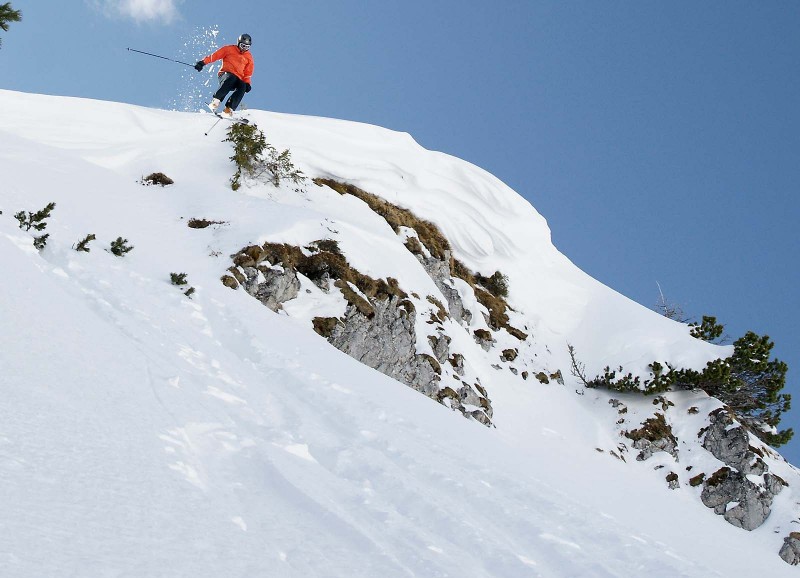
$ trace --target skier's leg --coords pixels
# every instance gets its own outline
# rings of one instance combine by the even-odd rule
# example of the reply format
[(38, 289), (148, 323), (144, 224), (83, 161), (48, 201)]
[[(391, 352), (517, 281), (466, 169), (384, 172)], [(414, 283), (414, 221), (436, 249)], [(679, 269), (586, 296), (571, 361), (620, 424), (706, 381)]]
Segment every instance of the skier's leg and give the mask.
[(219, 76), (219, 87), (213, 97), (214, 98), (221, 101), (225, 98), (228, 93), (235, 89), (238, 83), (242, 82), (234, 75), (227, 72)]
[(231, 95), (226, 104), (231, 110), (236, 110), (241, 102), (244, 96), (246, 88), (246, 83), (234, 76), (236, 82), (236, 86), (234, 87), (234, 91)]

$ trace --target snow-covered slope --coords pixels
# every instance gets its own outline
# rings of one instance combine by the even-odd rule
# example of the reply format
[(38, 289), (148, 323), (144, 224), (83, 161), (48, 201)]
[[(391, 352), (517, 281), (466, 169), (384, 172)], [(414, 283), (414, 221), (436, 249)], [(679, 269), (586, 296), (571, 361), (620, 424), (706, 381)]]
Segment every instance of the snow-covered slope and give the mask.
[[(388, 225), (357, 200), (321, 187), (245, 187), (234, 193), (227, 184), (233, 170), (222, 124), (204, 136), (214, 119), (210, 115), (161, 111), (121, 104), (0, 91), (0, 105), (16, 114), (0, 117), (0, 261), (5, 272), (0, 299), (0, 576), (124, 575), (173, 576), (729, 576), (797, 574), (776, 555), (785, 535), (797, 528), (798, 472), (776, 457), (769, 468), (791, 484), (775, 498), (771, 518), (753, 533), (734, 528), (701, 504), (684, 468), (715, 470), (714, 458), (687, 446), (680, 460), (680, 490), (667, 490), (663, 467), (679, 467), (664, 453), (643, 464), (609, 457), (620, 445), (616, 411), (601, 391), (576, 395), (574, 383), (544, 385), (492, 367), (488, 359), (471, 362), (492, 397), (495, 429), (470, 421), (336, 350), (311, 329), (309, 317), (334, 304), (308, 297), (277, 315), (242, 291), (233, 291), (219, 283), (232, 255), (247, 245), (269, 241), (301, 245), (334, 235), (351, 264), (374, 278), (396, 277), (407, 291), (436, 295), (438, 290)], [(531, 334), (530, 371), (569, 370), (566, 343), (573, 343), (592, 376), (611, 362), (639, 372), (655, 359), (698, 368), (728, 351), (690, 338), (686, 328), (637, 305), (582, 273), (552, 246), (546, 222), (527, 202), (489, 174), (456, 158), (422, 149), (408, 135), (350, 122), (250, 111), (248, 115), (307, 175), (349, 182), (434, 222), (450, 240), (455, 256), (474, 271), (508, 275), (513, 320)], [(46, 248), (39, 253), (12, 214), (37, 210), (55, 201)], [(672, 396), (676, 412), (700, 406), (702, 419), (719, 404), (696, 393)], [(171, 187), (143, 187), (138, 180), (158, 170), (176, 181)], [(170, 272), (184, 272), (196, 292), (190, 300), (170, 282)], [(123, 258), (103, 250), (119, 236), (136, 248)], [(198, 231), (185, 225), (191, 217), (223, 223)], [(630, 416), (648, 417), (648, 405), (630, 400)], [(91, 253), (75, 252), (72, 246), (92, 232)], [(689, 439), (698, 428), (685, 421)]]

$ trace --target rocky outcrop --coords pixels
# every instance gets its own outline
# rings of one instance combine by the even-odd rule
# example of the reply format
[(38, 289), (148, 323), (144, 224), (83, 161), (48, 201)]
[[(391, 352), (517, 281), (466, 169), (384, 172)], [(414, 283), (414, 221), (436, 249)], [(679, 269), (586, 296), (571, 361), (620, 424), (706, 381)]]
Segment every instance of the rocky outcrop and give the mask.
[(445, 259), (438, 259), (434, 257), (427, 257), (421, 254), (416, 254), (417, 259), (419, 260), (423, 267), (447, 301), (448, 309), (450, 316), (463, 326), (469, 326), (472, 319), (472, 314), (464, 305), (460, 295), (452, 280), (450, 272), (450, 267), (451, 251), (445, 251)]
[(779, 553), (780, 557), (786, 562), (792, 565), (796, 565), (800, 564), (800, 532), (793, 532), (784, 539), (784, 543)]
[(292, 269), (287, 270), (279, 267), (275, 268), (262, 265), (258, 267), (242, 267), (244, 278), (242, 285), (247, 292), (272, 310), (277, 311), (283, 303), (297, 297), (301, 284), (296, 273)]
[(723, 463), (746, 475), (760, 476), (766, 473), (768, 469), (763, 460), (755, 454), (754, 448), (750, 444), (749, 434), (742, 426), (735, 421), (728, 411), (721, 408), (709, 414), (710, 425), (706, 432), (702, 446)]
[[(313, 319), (313, 328), (334, 346), (361, 362), (393, 378), (455, 410), (486, 425), (491, 425), (492, 407), (485, 390), (476, 383), (471, 385), (461, 379), (465, 375), (463, 355), (450, 352), (451, 338), (447, 335), (442, 324), (448, 313), (434, 297), (429, 296), (426, 303), (435, 306), (428, 322), (434, 326), (434, 335), (428, 335), (428, 344), (433, 355), (418, 353), (416, 307), (395, 279), (371, 279), (350, 267), (334, 241), (317, 241), (302, 250), (298, 247), (266, 243), (263, 247), (249, 246), (233, 256), (234, 264), (221, 281), (233, 290), (240, 286), (266, 306), (277, 312), (285, 302), (298, 297), (301, 286), (299, 272), (325, 292), (338, 289), (348, 304), (342, 317)], [(450, 375), (459, 387), (442, 386), (442, 373)], [(460, 306), (460, 298), (452, 303)], [(438, 268), (435, 274), (444, 274)]]
[(473, 332), (473, 337), (476, 343), (481, 346), (483, 350), (488, 352), (495, 345), (495, 341), (490, 331), (483, 329), (478, 329)]
[(401, 306), (398, 297), (385, 300), (375, 300), (371, 303), (375, 315), (370, 319), (353, 305), (348, 306), (344, 316), (327, 339), (331, 344), (364, 364), (400, 381), (430, 397), (436, 398), (439, 389), (441, 366), (435, 358), (416, 353), (414, 318)]
[(374, 316), (368, 317), (355, 306), (348, 306), (346, 313), (327, 338), (330, 343), (357, 360), (462, 413), (486, 425), (491, 425), (493, 410), (485, 391), (462, 381), (457, 389), (450, 386), (441, 387), (442, 365), (455, 357), (450, 354), (449, 345), (451, 340), (447, 335), (439, 334), (428, 338), (435, 356), (417, 353), (413, 314), (404, 309), (402, 301), (396, 298), (385, 301), (372, 301)]
[(723, 467), (705, 481), (701, 495), (702, 502), (734, 526), (750, 531), (755, 529), (762, 525), (769, 515), (773, 499), (783, 488), (783, 482), (777, 477), (766, 473), (763, 477), (763, 483), (756, 483), (744, 474), (727, 467)]
[(773, 498), (782, 490), (785, 483), (782, 479), (769, 473), (767, 465), (757, 454), (758, 450), (750, 445), (750, 435), (742, 425), (735, 421), (730, 412), (723, 407), (709, 414), (710, 425), (705, 432), (703, 447), (726, 465), (704, 481), (701, 496), (702, 502), (733, 525), (750, 531), (761, 526), (770, 514)]
[(644, 461), (650, 458), (653, 454), (663, 451), (678, 459), (677, 440), (673, 434), (671, 427), (667, 423), (664, 415), (660, 413), (656, 413), (654, 417), (649, 419), (642, 423), (642, 427), (638, 429), (630, 431), (625, 434), (629, 439), (633, 440), (633, 448), (641, 450), (636, 457), (637, 461)]

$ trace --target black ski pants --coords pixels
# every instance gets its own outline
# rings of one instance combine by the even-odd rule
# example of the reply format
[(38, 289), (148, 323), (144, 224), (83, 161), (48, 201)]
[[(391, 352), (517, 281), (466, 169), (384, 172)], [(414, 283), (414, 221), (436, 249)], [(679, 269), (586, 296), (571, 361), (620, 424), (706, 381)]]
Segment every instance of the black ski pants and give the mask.
[(246, 83), (230, 72), (226, 72), (219, 76), (219, 88), (214, 95), (215, 98), (221, 101), (226, 97), (229, 92), (233, 92), (225, 105), (233, 110), (237, 109), (246, 91)]

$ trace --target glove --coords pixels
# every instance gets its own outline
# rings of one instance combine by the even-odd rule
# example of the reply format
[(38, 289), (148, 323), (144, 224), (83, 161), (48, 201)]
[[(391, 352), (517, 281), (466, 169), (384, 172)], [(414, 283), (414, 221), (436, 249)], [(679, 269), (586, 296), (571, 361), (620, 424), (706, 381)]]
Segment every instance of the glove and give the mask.
[(205, 63), (201, 60), (194, 65), (194, 68), (198, 71), (202, 71), (203, 67), (204, 69)]
[(251, 90), (251, 85), (248, 83), (246, 83), (246, 86), (245, 93), (249, 93)]

